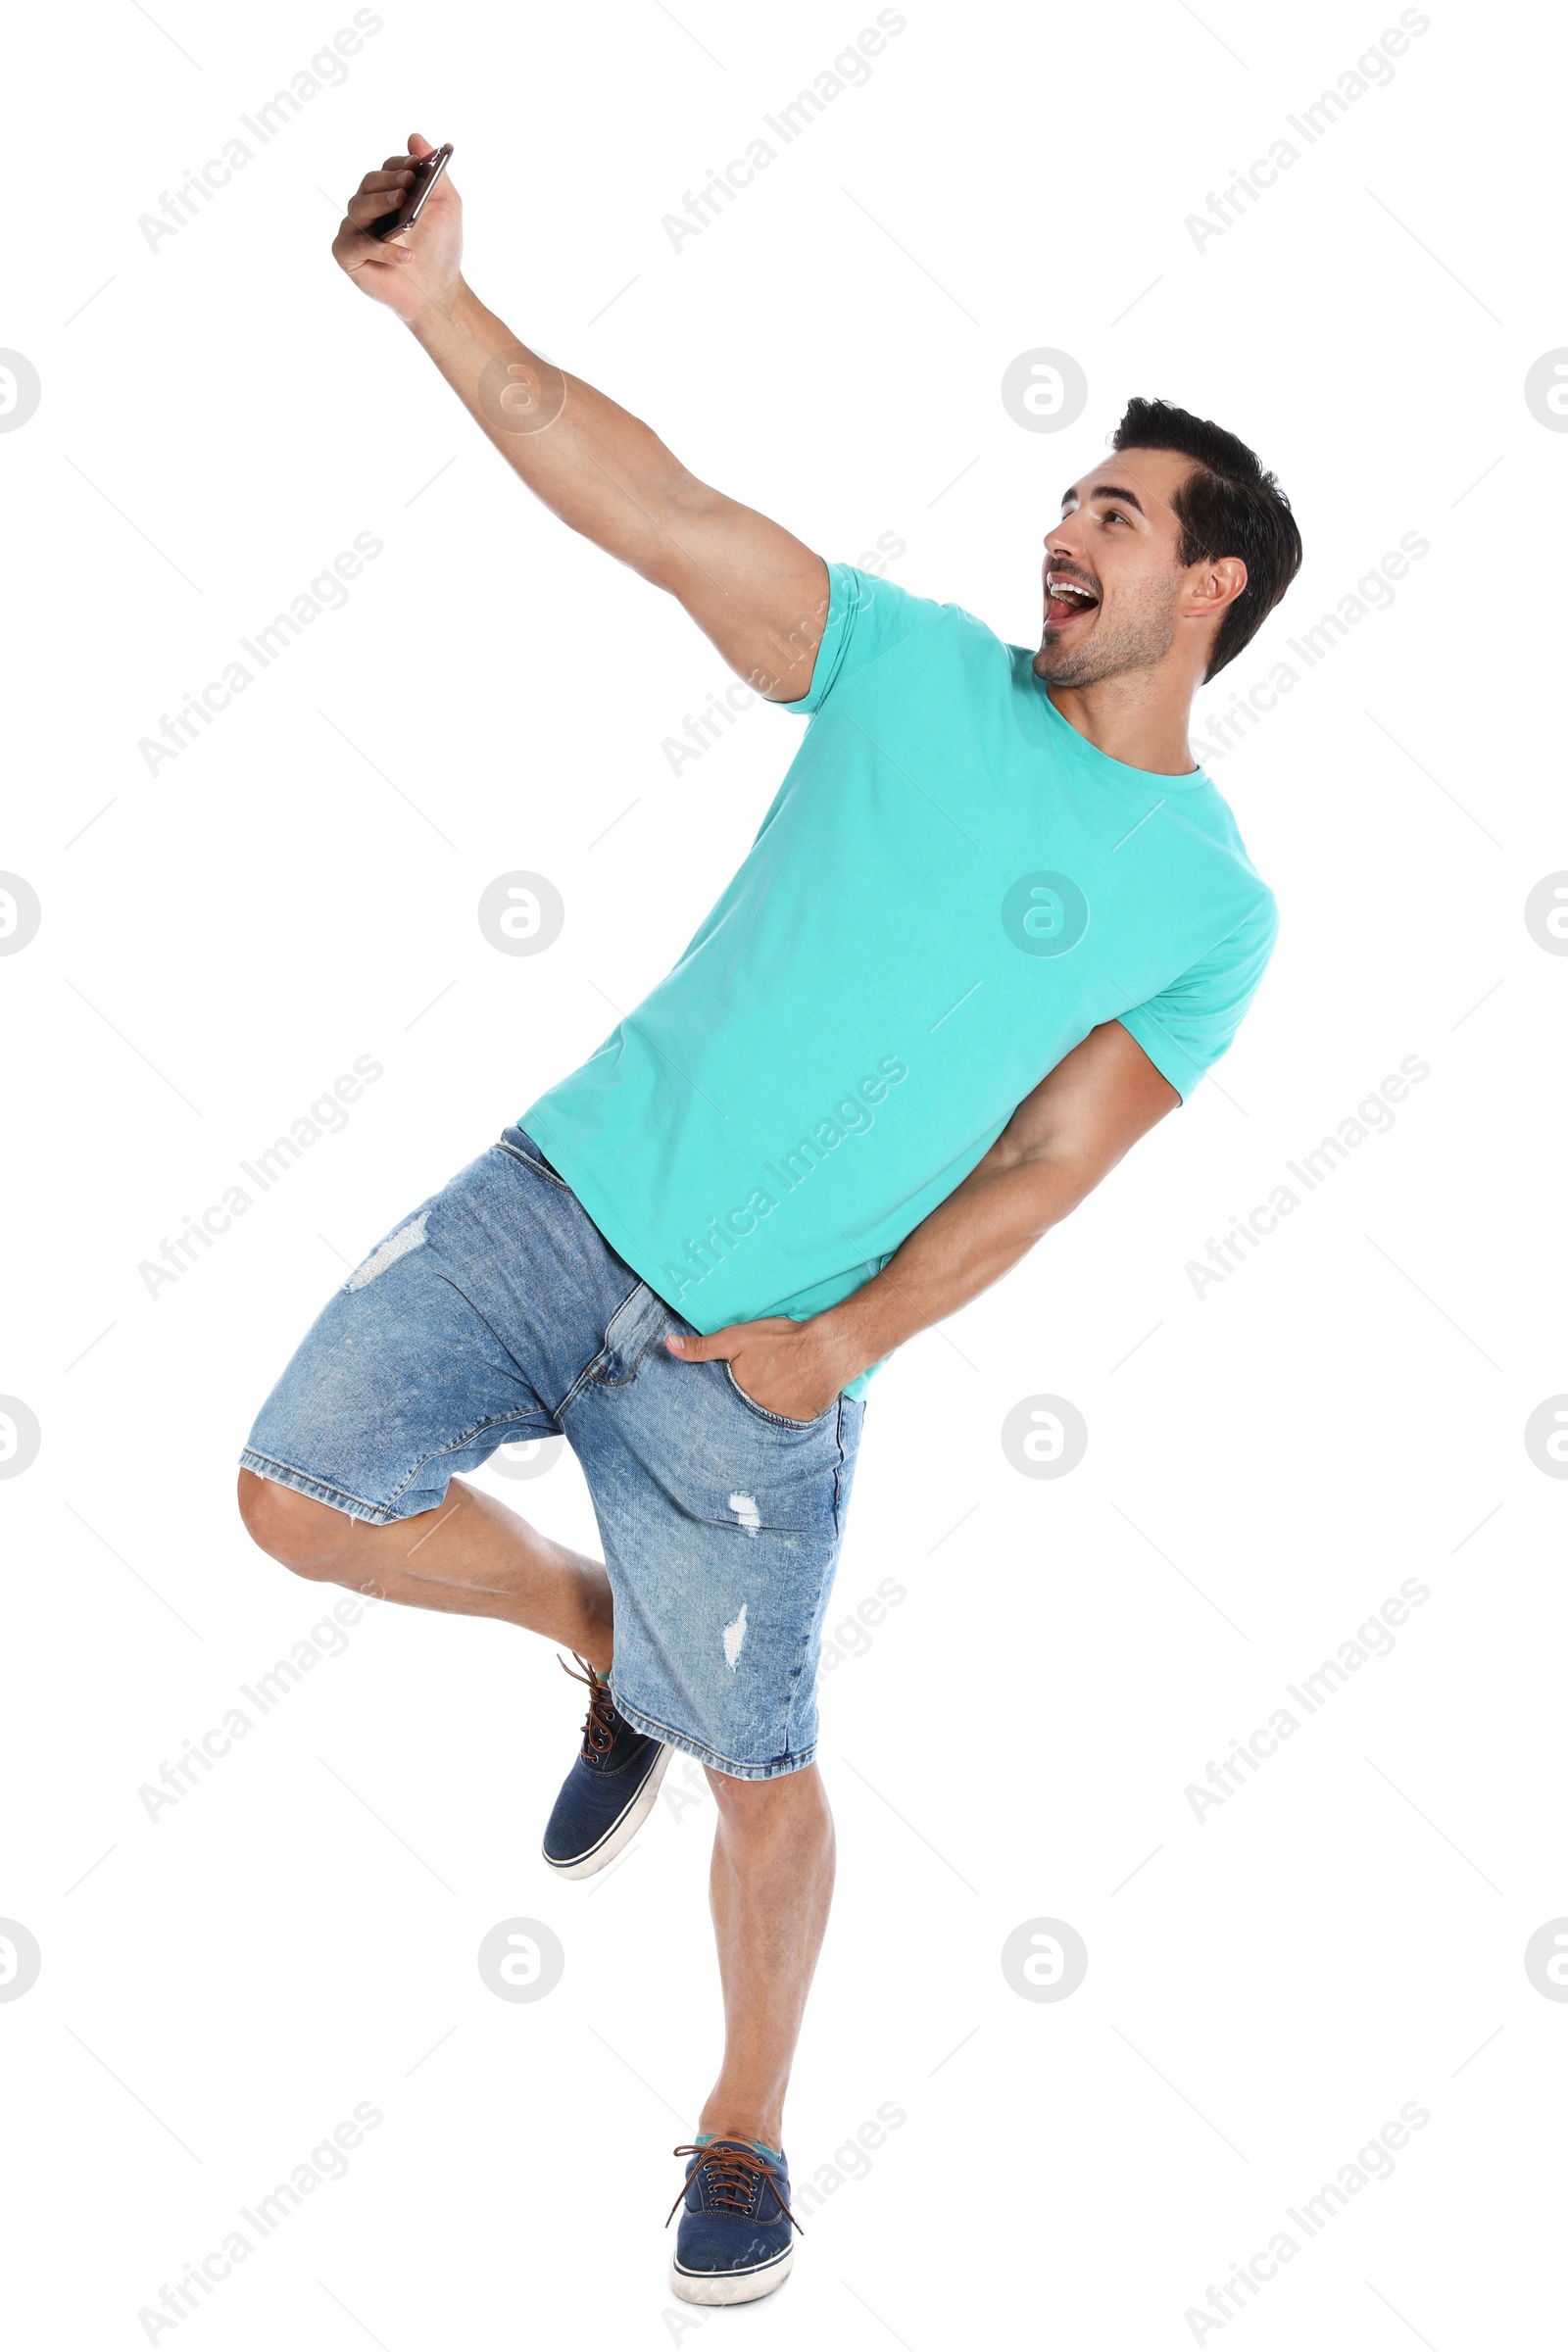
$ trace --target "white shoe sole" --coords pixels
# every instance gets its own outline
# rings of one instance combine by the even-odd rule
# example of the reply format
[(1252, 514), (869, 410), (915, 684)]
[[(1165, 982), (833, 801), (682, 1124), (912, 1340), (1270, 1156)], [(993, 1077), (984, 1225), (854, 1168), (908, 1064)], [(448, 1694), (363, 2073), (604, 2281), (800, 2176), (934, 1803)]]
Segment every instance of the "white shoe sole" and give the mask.
[(759, 2270), (740, 2274), (693, 2274), (682, 2271), (677, 2263), (671, 2263), (670, 2289), (680, 2299), (693, 2303), (711, 2306), (740, 2304), (765, 2296), (782, 2284), (793, 2267), (793, 2247), (772, 2264)]
[(575, 1880), (594, 1875), (606, 1868), (628, 1844), (650, 1813), (674, 1751), (670, 1745), (663, 1744), (656, 1761), (634, 1799), (597, 1845), (577, 1860), (560, 1864), (544, 1854), (546, 1864), (558, 1878)]

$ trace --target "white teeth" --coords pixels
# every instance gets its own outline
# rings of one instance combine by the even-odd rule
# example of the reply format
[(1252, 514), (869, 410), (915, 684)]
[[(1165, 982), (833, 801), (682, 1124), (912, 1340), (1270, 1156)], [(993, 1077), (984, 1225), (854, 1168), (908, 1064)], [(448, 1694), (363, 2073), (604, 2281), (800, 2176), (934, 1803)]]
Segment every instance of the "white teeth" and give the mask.
[(1088, 602), (1097, 601), (1091, 592), (1073, 583), (1048, 577), (1048, 586), (1054, 596), (1071, 596), (1081, 598)]

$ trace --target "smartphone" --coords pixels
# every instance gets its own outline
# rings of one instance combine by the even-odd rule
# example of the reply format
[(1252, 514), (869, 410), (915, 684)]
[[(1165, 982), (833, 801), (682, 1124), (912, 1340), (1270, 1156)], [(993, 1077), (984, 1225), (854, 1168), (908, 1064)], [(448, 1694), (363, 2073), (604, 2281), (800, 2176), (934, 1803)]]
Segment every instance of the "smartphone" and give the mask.
[(445, 143), (415, 167), (415, 177), (399, 209), (382, 216), (370, 224), (368, 233), (379, 241), (384, 241), (409, 229), (418, 219), (433, 189), (446, 168), (454, 151), (452, 143)]

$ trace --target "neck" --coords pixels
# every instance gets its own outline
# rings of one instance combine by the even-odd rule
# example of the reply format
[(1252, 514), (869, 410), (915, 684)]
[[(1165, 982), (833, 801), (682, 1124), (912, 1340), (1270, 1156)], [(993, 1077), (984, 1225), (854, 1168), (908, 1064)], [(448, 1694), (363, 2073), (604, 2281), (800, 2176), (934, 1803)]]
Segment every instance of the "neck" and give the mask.
[(1075, 730), (1103, 754), (1127, 765), (1161, 775), (1191, 774), (1197, 765), (1188, 746), (1192, 684), (1154, 669), (1132, 670), (1086, 686), (1047, 685), (1052, 705)]

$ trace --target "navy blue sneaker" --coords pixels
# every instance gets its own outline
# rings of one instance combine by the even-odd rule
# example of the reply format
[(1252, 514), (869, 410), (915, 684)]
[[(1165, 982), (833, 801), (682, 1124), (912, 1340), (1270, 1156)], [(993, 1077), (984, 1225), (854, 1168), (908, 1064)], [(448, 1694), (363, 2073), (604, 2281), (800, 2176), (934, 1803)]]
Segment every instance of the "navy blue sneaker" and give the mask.
[(792, 2230), (801, 2230), (788, 2209), (789, 2173), (783, 2154), (735, 2137), (716, 2137), (675, 2148), (673, 2154), (690, 2156), (684, 2191), (670, 2215), (684, 2202), (670, 2280), (673, 2293), (687, 2302), (726, 2306), (757, 2299), (776, 2290), (788, 2276), (793, 2262)]
[(579, 1755), (562, 1788), (546, 1829), (542, 1848), (543, 1859), (561, 1878), (577, 1879), (600, 1872), (623, 1850), (651, 1811), (672, 1751), (666, 1744), (634, 1730), (615, 1709), (608, 1683), (582, 1658), (576, 1660), (585, 1670), (578, 1676), (561, 1660), (564, 1672), (589, 1687), (590, 1699)]

